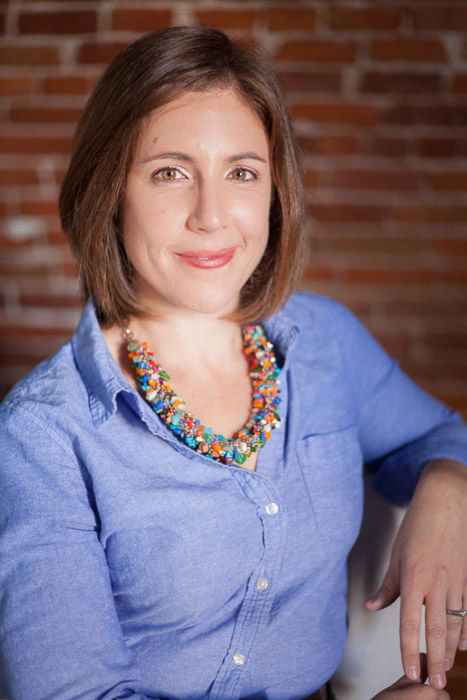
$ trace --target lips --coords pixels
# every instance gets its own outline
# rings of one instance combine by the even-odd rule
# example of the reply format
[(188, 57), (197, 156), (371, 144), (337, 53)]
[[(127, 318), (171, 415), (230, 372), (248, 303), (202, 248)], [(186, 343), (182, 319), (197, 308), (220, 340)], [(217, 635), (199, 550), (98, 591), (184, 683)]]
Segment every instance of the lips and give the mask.
[(185, 251), (181, 253), (176, 253), (177, 257), (183, 262), (193, 267), (208, 269), (213, 269), (221, 267), (227, 264), (233, 257), (235, 253), (235, 247), (215, 250)]

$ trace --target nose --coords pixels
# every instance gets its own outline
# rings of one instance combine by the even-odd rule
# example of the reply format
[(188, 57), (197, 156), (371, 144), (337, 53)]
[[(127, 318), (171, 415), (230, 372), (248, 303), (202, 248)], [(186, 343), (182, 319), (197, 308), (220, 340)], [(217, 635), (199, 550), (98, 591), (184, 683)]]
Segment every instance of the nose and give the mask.
[(204, 180), (199, 182), (194, 192), (193, 200), (188, 219), (188, 228), (193, 231), (199, 233), (214, 233), (226, 227), (226, 193), (218, 182), (211, 182)]

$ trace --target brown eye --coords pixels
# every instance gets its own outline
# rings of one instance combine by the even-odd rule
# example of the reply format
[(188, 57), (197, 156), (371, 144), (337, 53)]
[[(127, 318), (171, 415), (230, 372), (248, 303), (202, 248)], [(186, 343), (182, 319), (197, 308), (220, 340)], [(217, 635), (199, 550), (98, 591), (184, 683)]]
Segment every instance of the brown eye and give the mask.
[(180, 175), (179, 171), (175, 168), (170, 167), (166, 167), (159, 170), (154, 173), (153, 177), (156, 179), (168, 182), (169, 181), (174, 181), (178, 179), (178, 175)]
[(231, 178), (236, 181), (245, 181), (255, 178), (254, 173), (244, 168), (237, 168), (231, 172)]

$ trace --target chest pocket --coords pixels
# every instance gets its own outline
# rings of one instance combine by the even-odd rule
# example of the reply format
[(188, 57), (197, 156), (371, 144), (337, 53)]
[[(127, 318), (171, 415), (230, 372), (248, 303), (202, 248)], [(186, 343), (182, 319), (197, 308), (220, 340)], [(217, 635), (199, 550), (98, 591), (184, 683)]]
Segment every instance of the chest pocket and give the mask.
[(316, 530), (323, 543), (323, 553), (329, 554), (339, 552), (345, 556), (354, 543), (360, 527), (362, 512), (362, 455), (355, 426), (349, 426), (341, 430), (309, 435), (301, 439), (297, 446), (298, 458), (303, 478), (312, 507)]

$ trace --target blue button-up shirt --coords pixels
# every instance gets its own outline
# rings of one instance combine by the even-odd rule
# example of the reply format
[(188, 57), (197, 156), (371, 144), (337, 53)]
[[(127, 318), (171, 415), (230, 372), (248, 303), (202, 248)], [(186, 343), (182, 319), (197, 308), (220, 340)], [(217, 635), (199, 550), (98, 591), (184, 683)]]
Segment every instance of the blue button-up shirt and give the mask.
[(263, 324), (281, 363), (282, 424), (260, 452), (256, 472), (215, 462), (180, 443), (125, 379), (108, 351), (91, 303), (87, 305), (73, 340), (24, 379), (3, 402), (0, 415), (0, 500), (1, 690), (11, 700), (91, 700), (167, 698), (182, 700), (290, 700), (303, 697), (323, 685), (338, 665), (346, 638), (346, 558), (360, 528), (363, 462), (375, 471), (375, 485), (396, 502), (405, 504), (412, 494), (422, 465), (431, 458), (446, 457), (467, 462), (467, 430), (458, 417), (411, 382), (348, 311), (334, 302), (307, 293), (293, 296), (281, 311)]

